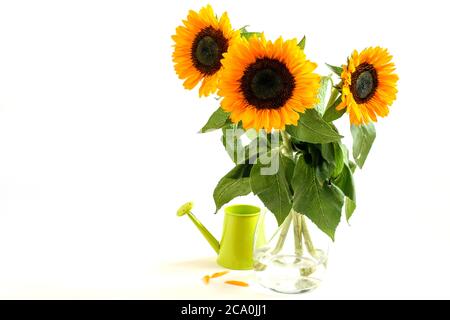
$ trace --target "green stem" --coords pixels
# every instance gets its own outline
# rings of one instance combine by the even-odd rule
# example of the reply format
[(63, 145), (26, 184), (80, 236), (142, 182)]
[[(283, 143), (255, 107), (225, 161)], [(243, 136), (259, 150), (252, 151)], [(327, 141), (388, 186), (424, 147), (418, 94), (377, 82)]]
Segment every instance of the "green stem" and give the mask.
[(305, 244), (309, 253), (314, 257), (316, 257), (316, 251), (312, 242), (312, 241), (306, 222), (304, 215), (301, 215), (302, 229), (302, 233), (304, 237)]
[(295, 246), (295, 252), (297, 256), (301, 257), (303, 256), (302, 229), (302, 222), (298, 213), (294, 212), (293, 213), (294, 234)]
[(287, 236), (288, 231), (292, 221), (292, 216), (293, 215), (289, 214), (283, 223), (282, 226), (281, 232), (277, 243), (275, 249), (274, 247), (273, 253), (274, 255), (279, 253), (283, 247)]
[(326, 109), (330, 108), (335, 102), (339, 94), (339, 91), (335, 88), (333, 86), (331, 93)]

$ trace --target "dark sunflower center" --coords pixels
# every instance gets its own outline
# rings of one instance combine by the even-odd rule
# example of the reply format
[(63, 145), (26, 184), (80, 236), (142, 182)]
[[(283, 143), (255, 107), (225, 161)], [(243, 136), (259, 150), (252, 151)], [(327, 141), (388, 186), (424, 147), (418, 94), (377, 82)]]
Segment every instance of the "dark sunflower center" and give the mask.
[(221, 67), (221, 60), (224, 52), (226, 52), (228, 48), (228, 40), (224, 36), (222, 32), (211, 27), (207, 27), (198, 33), (193, 42), (191, 53), (193, 63), (197, 70), (206, 75), (211, 75), (217, 72)]
[(357, 67), (355, 71), (352, 75), (351, 87), (350, 87), (352, 94), (354, 98), (357, 103), (363, 103), (369, 100), (375, 94), (378, 84), (378, 80), (377, 73), (373, 65), (367, 63), (363, 63)]
[(246, 68), (240, 82), (240, 88), (244, 95), (248, 103), (254, 106), (258, 109), (276, 109), (282, 107), (292, 96), (295, 85), (295, 79), (284, 63), (276, 59), (262, 58), (257, 60)]
[(209, 36), (205, 36), (205, 37), (199, 40), (196, 50), (195, 55), (200, 63), (206, 66), (211, 66), (215, 64), (218, 59), (219, 55), (219, 46), (213, 38)]
[(283, 87), (282, 80), (280, 76), (272, 69), (262, 69), (255, 74), (251, 82), (251, 89), (255, 96), (261, 99), (272, 99), (280, 94)]

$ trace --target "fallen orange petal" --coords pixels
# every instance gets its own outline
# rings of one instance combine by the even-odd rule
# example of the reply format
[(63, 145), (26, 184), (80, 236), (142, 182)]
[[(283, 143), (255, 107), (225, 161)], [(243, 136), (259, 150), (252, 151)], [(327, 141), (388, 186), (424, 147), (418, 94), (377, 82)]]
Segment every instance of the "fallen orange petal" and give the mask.
[(226, 284), (234, 285), (236, 286), (247, 287), (250, 285), (247, 283), (242, 281), (228, 280), (230, 281), (225, 281)]
[(216, 278), (220, 277), (229, 273), (229, 271), (221, 271), (223, 272), (218, 272), (211, 275), (211, 278)]
[(205, 284), (209, 284), (210, 278), (210, 276), (209, 275), (205, 275), (202, 279), (202, 280), (204, 283)]

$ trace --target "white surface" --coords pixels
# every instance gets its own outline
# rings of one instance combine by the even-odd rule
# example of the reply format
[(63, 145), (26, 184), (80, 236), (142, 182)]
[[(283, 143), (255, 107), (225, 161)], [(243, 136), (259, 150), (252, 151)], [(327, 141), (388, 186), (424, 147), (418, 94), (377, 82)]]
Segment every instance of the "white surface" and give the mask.
[[(358, 208), (349, 228), (344, 222), (338, 231), (326, 283), (311, 295), (285, 296), (254, 288), (226, 287), (218, 283), (205, 287), (200, 280), (203, 275), (221, 269), (215, 265), (213, 252), (187, 219), (174, 217), (177, 206), (187, 200), (196, 201), (195, 213), (219, 236), (222, 215), (213, 216), (212, 190), (219, 178), (233, 166), (219, 143), (219, 134), (195, 134), (218, 104), (213, 98), (199, 100), (196, 92), (186, 92), (172, 70), (170, 36), (190, 8), (198, 9), (202, 4), (197, 1), (162, 2), (141, 1), (0, 1), (0, 298), (332, 298), (450, 298), (450, 195), (448, 161), (450, 103), (448, 98), (450, 49), (445, 31), (450, 29), (446, 1), (379, 1), (375, 2), (347, 1), (210, 1), (218, 13), (227, 10), (235, 28), (250, 23), (252, 30), (264, 30), (269, 38), (307, 35), (307, 56), (321, 65), (320, 71), (326, 73), (323, 63), (342, 64), (352, 50), (374, 45), (386, 46), (394, 56), (400, 78), (398, 98), (389, 117), (377, 124), (378, 136), (364, 170), (357, 175)], [(247, 277), (233, 272), (230, 277)]]

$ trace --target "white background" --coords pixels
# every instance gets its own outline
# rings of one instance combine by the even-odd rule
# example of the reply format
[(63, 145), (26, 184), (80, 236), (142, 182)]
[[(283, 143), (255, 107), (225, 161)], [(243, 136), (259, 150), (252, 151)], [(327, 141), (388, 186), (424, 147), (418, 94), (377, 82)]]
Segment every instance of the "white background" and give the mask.
[[(265, 31), (268, 38), (307, 36), (306, 56), (320, 65), (319, 71), (326, 74), (324, 63), (342, 64), (353, 49), (376, 45), (387, 47), (394, 56), (400, 78), (398, 98), (389, 117), (377, 123), (378, 137), (363, 171), (357, 173), (358, 208), (349, 228), (344, 221), (338, 231), (328, 271), (328, 279), (320, 289), (308, 295), (286, 296), (259, 289), (226, 287), (218, 283), (205, 287), (200, 280), (203, 275), (221, 269), (215, 265), (213, 252), (186, 218), (176, 218), (175, 211), (181, 203), (192, 199), (196, 204), (195, 213), (217, 236), (221, 232), (222, 212), (214, 217), (213, 189), (219, 178), (233, 166), (220, 144), (218, 132), (202, 135), (196, 133), (219, 103), (212, 97), (199, 99), (197, 91), (186, 92), (174, 73), (171, 58), (171, 36), (190, 8), (198, 10), (205, 2), (198, 1), (0, 1), (0, 298), (265, 298), (288, 299), (331, 298), (450, 298), (450, 205), (449, 134), (450, 105), (448, 97), (450, 48), (446, 31), (450, 29), (446, 1), (210, 1), (217, 13), (227, 10), (235, 28), (250, 24), (252, 30)], [(339, 125), (348, 137), (347, 119)], [(232, 277), (244, 278), (252, 276), (235, 272)], [(251, 197), (239, 201), (254, 203)]]

